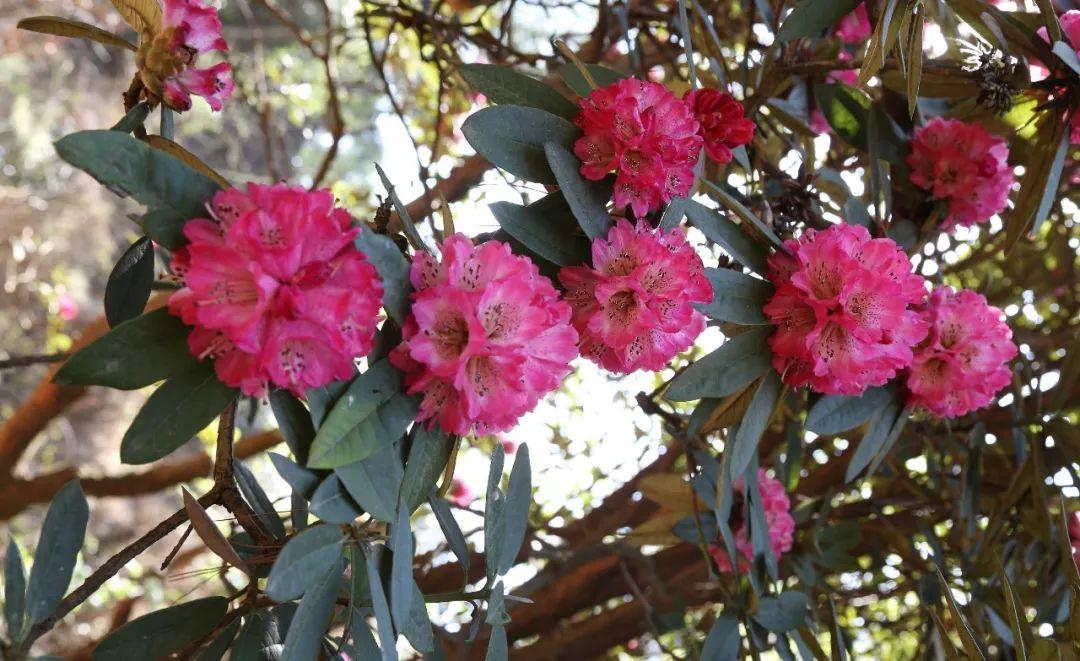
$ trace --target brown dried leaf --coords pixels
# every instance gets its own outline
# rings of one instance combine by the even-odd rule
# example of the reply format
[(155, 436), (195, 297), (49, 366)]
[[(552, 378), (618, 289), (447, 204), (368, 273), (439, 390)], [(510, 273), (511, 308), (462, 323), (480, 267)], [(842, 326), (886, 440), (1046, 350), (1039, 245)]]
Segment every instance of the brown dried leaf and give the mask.
[(186, 489), (182, 487), (184, 506), (192, 526), (198, 535), (209, 549), (224, 560), (228, 564), (235, 566), (246, 573), (251, 573), (246, 564), (232, 547), (203, 507)]

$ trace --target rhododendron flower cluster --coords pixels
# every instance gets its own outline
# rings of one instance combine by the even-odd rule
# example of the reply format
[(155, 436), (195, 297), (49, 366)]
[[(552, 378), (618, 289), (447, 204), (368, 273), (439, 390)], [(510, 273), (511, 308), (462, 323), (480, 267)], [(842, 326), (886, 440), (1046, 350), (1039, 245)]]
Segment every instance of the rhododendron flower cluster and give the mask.
[(722, 164), (729, 163), (733, 159), (732, 149), (752, 142), (756, 124), (744, 116), (743, 106), (730, 94), (714, 89), (693, 89), (686, 93), (684, 100), (700, 124), (700, 133), (703, 138), (706, 154), (713, 160)]
[(836, 35), (847, 44), (862, 44), (871, 36), (872, 28), (865, 3), (860, 3), (855, 9), (840, 19), (835, 28)]
[(1001, 310), (988, 305), (984, 296), (969, 290), (956, 291), (946, 285), (933, 290), (922, 314), (930, 326), (928, 338), (915, 349), (913, 362), (908, 373), (909, 406), (922, 408), (941, 417), (957, 417), (988, 405), (996, 394), (1011, 381), (1011, 373), (1007, 364), (1018, 352), (1009, 327), (1003, 320)]
[(302, 397), (307, 389), (350, 377), (355, 371), (354, 359), (371, 352), (383, 291), (376, 270), (352, 244), (358, 232), (346, 210), (335, 208), (333, 195), (327, 190), (311, 192), (297, 186), (248, 184), (246, 190), (228, 189), (216, 193), (209, 207), (211, 218), (188, 220), (183, 229), (189, 243), (173, 253), (172, 268), (185, 285), (169, 299), (169, 310), (194, 328), (188, 339), (189, 349), (200, 358), (215, 358), (215, 372), (223, 382), (256, 397), (263, 395), (269, 382)]
[(390, 355), (391, 362), (404, 372), (408, 392), (423, 394), (418, 420), (437, 421), (444, 431), (460, 435), (501, 431), (512, 427), (520, 416), (532, 410), (543, 395), (556, 388), (569, 370), (569, 363), (576, 355), (577, 334), (570, 324), (571, 307), (561, 299), (551, 283), (528, 258), (513, 255), (508, 244), (493, 240), (474, 246), (467, 236), (455, 233), (442, 244), (442, 260), (420, 251), (413, 259), (410, 277), (414, 290), (412, 311), (403, 328), (403, 341)]
[(592, 245), (592, 266), (568, 266), (560, 271), (559, 277), (566, 289), (566, 298), (573, 308), (573, 323), (580, 335), (580, 351), (583, 356), (616, 373), (628, 373), (639, 369), (662, 370), (675, 354), (688, 348), (705, 327), (705, 317), (692, 307), (692, 303), (705, 303), (712, 299), (712, 287), (705, 275), (702, 261), (680, 229), (652, 230), (641, 220), (636, 227), (621, 219), (605, 238), (597, 238)]
[(228, 46), (221, 34), (221, 24), (215, 8), (206, 5), (199, 0), (165, 0), (161, 30), (156, 33), (145, 33), (140, 42), (136, 57), (140, 79), (144, 87), (143, 95), (153, 104), (163, 100), (170, 108), (182, 112), (191, 108), (191, 95), (203, 96), (214, 111), (220, 110), (234, 90), (230, 64), (222, 62), (207, 68), (195, 68), (198, 55), (212, 51), (228, 51)]
[(1005, 209), (1015, 173), (1007, 162), (1009, 151), (1005, 140), (986, 131), (981, 125), (952, 119), (935, 118), (915, 131), (911, 151), (906, 160), (911, 169), (911, 180), (915, 185), (929, 191), (932, 198), (948, 202), (948, 211), (941, 224), (943, 230), (950, 231), (957, 226), (970, 226), (988, 221), (991, 216)]
[(912, 273), (911, 261), (895, 242), (886, 238), (872, 238), (865, 227), (841, 223), (822, 231), (810, 229), (799, 239), (786, 241), (786, 251), (778, 251), (769, 258), (769, 275), (777, 290), (763, 310), (776, 329), (769, 340), (773, 355), (773, 365), (787, 384), (796, 387), (809, 384), (816, 391), (833, 394), (859, 394), (868, 387), (884, 384), (913, 361), (912, 348), (926, 336), (928, 324), (912, 306), (922, 303), (927, 295), (923, 278)]
[(693, 183), (693, 173), (703, 141), (699, 133), (699, 125), (689, 107), (661, 84), (633, 79), (624, 79), (606, 87), (597, 89), (580, 101), (581, 112), (575, 120), (585, 134), (575, 142), (574, 151), (581, 162), (581, 174), (588, 179), (601, 180), (612, 171), (616, 171), (614, 202), (619, 209), (629, 204), (635, 217), (641, 217), (677, 196), (687, 195)]
[[(777, 480), (769, 477), (763, 469), (759, 469), (757, 475), (758, 491), (761, 498), (772, 551), (777, 560), (793, 546), (795, 522), (790, 513), (790, 502), (784, 486)], [(742, 509), (745, 498), (739, 498), (732, 508), (738, 508), (732, 528), (732, 532), (737, 551), (740, 570), (748, 568), (753, 559), (753, 545), (750, 537), (745, 513)], [(731, 573), (733, 569), (728, 552), (722, 540), (709, 546), (709, 550), (721, 573)], [(741, 478), (733, 485), (736, 493), (741, 495), (745, 493), (745, 483)]]

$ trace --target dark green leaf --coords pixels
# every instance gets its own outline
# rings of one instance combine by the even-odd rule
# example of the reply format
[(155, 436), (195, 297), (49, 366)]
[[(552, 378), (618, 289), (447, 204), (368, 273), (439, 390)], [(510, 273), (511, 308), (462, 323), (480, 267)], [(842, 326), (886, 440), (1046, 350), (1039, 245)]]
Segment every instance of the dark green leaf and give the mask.
[(84, 493), (78, 480), (72, 480), (65, 485), (52, 500), (45, 518), (31, 568), (26, 593), (26, 611), (32, 623), (40, 622), (50, 615), (63, 597), (71, 580), (77, 557), (84, 540), (89, 513)]
[(297, 461), (301, 464), (306, 463), (311, 444), (315, 436), (315, 432), (311, 415), (302, 402), (288, 391), (281, 389), (276, 389), (270, 392), (269, 398), (272, 410), (282, 435)]
[(53, 382), (64, 385), (102, 385), (125, 390), (141, 388), (171, 376), (190, 370), (200, 362), (188, 350), (187, 337), (190, 329), (177, 317), (172, 316), (166, 308), (159, 308), (123, 323), (79, 351), (64, 363), (54, 377)]
[(195, 655), (194, 661), (221, 661), (226, 655), (229, 649), (236, 637), (241, 627), (241, 620), (237, 618), (217, 635)]
[(323, 481), (315, 491), (310, 500), (310, 511), (324, 521), (333, 524), (347, 524), (352, 522), (364, 512), (363, 508), (355, 502), (346, 489), (340, 478), (337, 474), (331, 474)]
[(241, 461), (234, 461), (234, 470), (237, 483), (245, 499), (252, 507), (258, 516), (260, 522), (276, 539), (283, 539), (286, 535), (285, 527), (272, 502), (252, 472)]
[(845, 474), (845, 480), (850, 481), (857, 476), (878, 457), (886, 454), (895, 440), (891, 432), (901, 413), (902, 406), (894, 395), (879, 408), (870, 420), (865, 435), (855, 449)]
[(706, 182), (708, 186), (708, 195), (737, 216), (744, 223), (751, 225), (770, 243), (776, 248), (780, 248), (782, 243), (774, 231), (743, 204), (723, 186), (714, 184), (710, 182)]
[(117, 35), (87, 23), (61, 17), (49, 16), (39, 16), (22, 19), (18, 22), (17, 28), (34, 32), (65, 37), (86, 39), (110, 46), (125, 48), (134, 52), (136, 48), (135, 44)]
[(126, 133), (130, 133), (143, 125), (150, 112), (149, 104), (145, 101), (140, 101), (119, 120), (110, 130)]
[(499, 487), (504, 467), (505, 453), (501, 443), (496, 443), (491, 459), (485, 497), (484, 536), (485, 553), (487, 560), (487, 575), (490, 583), (497, 574), (502, 557), (502, 549), (504, 545), (506, 521), (505, 512), (505, 496)]
[(1029, 159), (1024, 164), (1025, 170), (1013, 210), (1006, 218), (1006, 250), (1011, 249), (1029, 229), (1036, 228), (1048, 217), (1057, 199), (1058, 189), (1070, 141), (1070, 133), (1060, 113), (1046, 113), (1038, 125), (1038, 131), (1031, 147)]
[(374, 638), (373, 633), (366, 620), (369, 611), (352, 608), (349, 631), (351, 638), (351, 642), (346, 644), (344, 648), (351, 658), (357, 661), (379, 661), (382, 657), (381, 652)]
[(230, 661), (280, 661), (283, 644), (283, 639), (288, 628), (288, 622), (283, 620), (281, 606), (267, 611), (259, 611), (245, 618), (245, 622), (231, 651)]
[(971, 660), (983, 660), (987, 658), (983, 652), (980, 644), (969, 624), (963, 615), (953, 595), (951, 587), (939, 569), (938, 575), (956, 630), (959, 635), (964, 651)]
[(425, 501), (444, 469), (455, 444), (453, 437), (445, 433), (436, 425), (429, 428), (425, 425), (418, 424), (413, 427), (411, 448), (405, 467), (399, 495), (399, 505), (412, 513)]
[(389, 598), (392, 616), (397, 631), (402, 632), (407, 626), (411, 612), (414, 586), (413, 571), (413, 556), (414, 546), (410, 522), (410, 513), (403, 508), (395, 519), (391, 534), (392, 559), (389, 589)]
[(333, 566), (342, 555), (343, 538), (341, 529), (334, 525), (317, 525), (303, 531), (292, 538), (282, 549), (274, 564), (267, 581), (266, 593), (277, 602), (289, 601), (300, 596), (320, 577)]
[(104, 185), (123, 191), (151, 209), (154, 217), (152, 232), (147, 221), (147, 236), (171, 250), (182, 245), (180, 229), (188, 219), (205, 216), (205, 203), (220, 187), (216, 182), (174, 157), (121, 132), (107, 130), (81, 131), (67, 136), (56, 142), (56, 150), (64, 160), (85, 171)]
[(580, 111), (575, 104), (544, 83), (519, 73), (508, 67), (490, 64), (467, 64), (458, 69), (462, 76), (471, 87), (487, 96), (493, 103), (533, 107), (572, 120)]
[(771, 326), (754, 328), (729, 339), (715, 351), (699, 359), (673, 380), (665, 394), (665, 398), (671, 401), (688, 401), (705, 397), (723, 397), (734, 393), (765, 374), (771, 364), (771, 354), (767, 341), (773, 330)]
[(429, 504), (452, 551), (462, 567), (465, 578), (464, 584), (468, 584), (468, 576), (471, 560), (471, 556), (464, 536), (446, 501), (437, 497), (433, 493), (429, 498)]
[(150, 659), (163, 658), (210, 633), (224, 617), (228, 608), (229, 599), (223, 597), (209, 597), (188, 602), (146, 614), (125, 624), (108, 635), (93, 651), (92, 658), (96, 661), (104, 661), (126, 659)]
[(499, 202), (489, 205), (492, 212), (502, 228), (526, 247), (548, 261), (560, 266), (582, 264), (588, 261), (588, 243), (583, 234), (575, 234), (576, 226), (571, 231), (556, 217), (544, 214), (535, 204), (527, 207), (508, 202)]
[(768, 370), (753, 396), (747, 410), (739, 424), (730, 447), (724, 451), (731, 454), (727, 467), (732, 478), (741, 475), (757, 452), (758, 444), (762, 435), (766, 429), (780, 394), (781, 384), (779, 375), (773, 370)]
[(817, 37), (827, 28), (831, 27), (860, 4), (861, 0), (800, 0), (783, 22), (777, 32), (777, 39), (782, 42), (802, 37)]
[(566, 119), (538, 109), (512, 105), (501, 105), (481, 109), (470, 116), (462, 126), (462, 133), (474, 149), (493, 164), (515, 176), (538, 183), (555, 184), (557, 180), (549, 168), (544, 149), (545, 142), (554, 142), (569, 150), (580, 135), (580, 130)]
[(607, 181), (587, 181), (580, 173), (581, 163), (573, 153), (558, 143), (546, 143), (544, 147), (548, 162), (564, 197), (583, 231), (591, 239), (606, 237), (612, 225), (612, 219), (607, 207), (612, 195), (612, 184)]
[[(591, 91), (590, 85), (574, 63), (567, 63), (560, 66), (557, 72), (571, 90), (582, 97), (588, 96)], [(584, 64), (585, 67), (595, 82), (599, 87), (606, 87), (629, 76), (598, 64)]]
[(395, 521), (398, 499), (398, 492), (403, 480), (403, 470), (397, 449), (392, 442), (384, 449), (360, 461), (339, 467), (335, 471), (352, 498), (372, 516), (384, 522), (391, 522)]
[(376, 363), (355, 379), (333, 407), (315, 436), (308, 462), (310, 468), (333, 468), (362, 460), (385, 447), (404, 434), (406, 428), (415, 416), (417, 406), (415, 400), (398, 394), (401, 389), (401, 373), (385, 359)]
[(773, 286), (767, 282), (732, 269), (706, 268), (705, 273), (713, 288), (713, 298), (710, 303), (694, 305), (697, 309), (712, 319), (746, 325), (761, 325), (767, 323), (762, 309), (774, 292)]
[(740, 640), (738, 619), (727, 615), (723, 615), (716, 618), (705, 640), (700, 659), (719, 661), (735, 661), (739, 658)]
[(433, 653), (435, 649), (435, 639), (425, 602), (424, 596), (414, 580), (412, 585), (413, 595), (411, 602), (410, 614), (402, 632), (416, 650), (426, 653)]
[(396, 650), (396, 637), (391, 614), (384, 590), (378, 567), (380, 546), (365, 547), (367, 573), (371, 590), (372, 603), (374, 611), (383, 661), (397, 661), (398, 657)]
[(862, 395), (855, 396), (835, 395), (823, 395), (809, 409), (806, 420), (806, 429), (820, 435), (834, 435), (854, 428), (862, 424), (895, 397), (895, 391), (887, 387), (875, 387), (867, 389)]
[(1016, 653), (1017, 661), (1028, 661), (1027, 647), (1031, 645), (1033, 636), (1024, 611), (1024, 607), (1017, 596), (1012, 584), (1003, 568), (999, 575), (1001, 580), (1007, 614), (1013, 640), (1013, 647)]
[(3, 605), (9, 640), (14, 644), (18, 644), (22, 639), (26, 622), (26, 577), (20, 550), (14, 536), (10, 536), (4, 567), (4, 580)]
[(121, 461), (128, 464), (145, 464), (163, 458), (183, 445), (215, 419), (236, 397), (238, 391), (218, 380), (212, 363), (204, 362), (185, 373), (172, 377), (153, 393), (136, 416), (121, 441)]
[(759, 603), (757, 611), (754, 615), (754, 619), (769, 630), (778, 633), (788, 632), (802, 626), (806, 620), (808, 605), (808, 598), (804, 593), (793, 590), (788, 590), (776, 597), (769, 597), (762, 599)]
[[(336, 381), (322, 387), (308, 389), (305, 394), (314, 428), (321, 427), (329, 411), (347, 390), (353, 379), (351, 378), (346, 380)], [(310, 449), (310, 441), (307, 448)], [(306, 457), (303, 463), (306, 463)]]
[(708, 239), (721, 247), (736, 260), (756, 273), (763, 275), (766, 271), (766, 253), (762, 246), (757, 243), (736, 224), (716, 210), (704, 206), (692, 200), (687, 200), (685, 204), (685, 213), (690, 223), (699, 229)]
[(504, 625), (493, 626), (484, 661), (507, 661), (509, 658), (508, 641)]
[(330, 625), (341, 585), (344, 566), (344, 558), (338, 554), (335, 562), (319, 576), (310, 580), (310, 586), (305, 592), (296, 610), (289, 627), (281, 657), (282, 661), (306, 661), (319, 658), (322, 640)]
[(409, 299), (411, 288), (409, 277), (410, 264), (392, 239), (365, 228), (359, 233), (354, 241), (356, 248), (366, 255), (379, 274), (383, 288), (383, 305), (389, 317), (400, 325), (404, 323), (410, 306)]
[(114, 267), (108, 279), (104, 296), (104, 306), (106, 317), (111, 328), (123, 322), (141, 315), (150, 296), (155, 275), (154, 266), (154, 252), (152, 244), (148, 238), (142, 237), (128, 248)]
[(288, 483), (294, 492), (307, 500), (311, 499), (320, 483), (320, 477), (314, 472), (297, 464), (287, 457), (271, 452), (269, 454), (271, 461), (281, 477)]
[(514, 465), (510, 475), (504, 511), (505, 525), (501, 552), (498, 567), (498, 574), (505, 574), (514, 564), (528, 528), (530, 506), (532, 501), (531, 467), (528, 446), (523, 443), (517, 449)]
[[(839, 83), (815, 85), (814, 90), (819, 107), (833, 129), (844, 141), (863, 152), (870, 153), (872, 141), (879, 158), (892, 163), (901, 163), (907, 152), (907, 138), (891, 118), (861, 90)], [(871, 135), (871, 120), (877, 127), (877, 141)]]

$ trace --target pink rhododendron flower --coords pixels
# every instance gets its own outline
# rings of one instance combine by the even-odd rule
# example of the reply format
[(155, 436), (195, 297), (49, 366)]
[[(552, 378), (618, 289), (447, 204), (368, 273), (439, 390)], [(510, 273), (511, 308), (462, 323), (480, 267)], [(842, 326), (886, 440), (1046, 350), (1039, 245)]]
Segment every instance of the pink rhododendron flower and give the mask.
[(700, 133), (703, 138), (706, 154), (713, 160), (722, 164), (729, 163), (733, 157), (731, 149), (752, 142), (756, 124), (744, 116), (743, 106), (730, 94), (714, 89), (693, 89), (684, 94), (684, 101), (690, 108), (700, 125)]
[(577, 334), (570, 324), (570, 307), (528, 258), (514, 255), (506, 243), (491, 240), (475, 247), (467, 236), (455, 234), (443, 241), (441, 261), (424, 251), (414, 257), (410, 276), (414, 290), (412, 311), (403, 328), (403, 341), (390, 355), (391, 362), (404, 372), (408, 393), (423, 393), (418, 419), (439, 423), (444, 431), (464, 436), (472, 431), (490, 433), (512, 428), (520, 416), (532, 410), (543, 395), (556, 388), (569, 370), (569, 363), (576, 355)]
[(207, 68), (196, 68), (195, 63), (200, 54), (212, 51), (228, 51), (228, 46), (221, 34), (221, 24), (215, 8), (205, 5), (199, 0), (165, 0), (161, 30), (153, 34), (147, 32), (142, 36), (136, 56), (140, 77), (147, 100), (154, 104), (163, 100), (168, 107), (181, 112), (191, 109), (191, 94), (204, 97), (212, 110), (218, 111), (232, 94), (234, 87), (230, 64), (222, 62)]
[(786, 241), (787, 252), (778, 251), (769, 258), (769, 275), (777, 290), (763, 310), (776, 329), (768, 341), (773, 351), (773, 365), (787, 384), (796, 387), (807, 385), (821, 393), (855, 395), (870, 387), (884, 384), (913, 361), (912, 348), (926, 336), (928, 324), (913, 307), (927, 297), (923, 278), (912, 273), (911, 261), (891, 238), (872, 238), (865, 227), (841, 223), (822, 231), (810, 229), (799, 239)]
[[(763, 469), (759, 469), (757, 474), (758, 490), (761, 498), (773, 554), (777, 560), (793, 546), (795, 522), (790, 513), (790, 502), (784, 486), (777, 480), (769, 477)], [(733, 505), (736, 522), (731, 525), (738, 556), (740, 571), (746, 571), (753, 559), (753, 548), (746, 521), (745, 500), (742, 496), (745, 492), (744, 480), (740, 479), (734, 485), (735, 492), (740, 496)], [(721, 573), (731, 573), (733, 569), (730, 557), (722, 540), (710, 545), (709, 550)]]
[(1011, 329), (1004, 321), (1000, 310), (989, 305), (982, 295), (969, 290), (956, 291), (946, 285), (933, 290), (922, 314), (930, 326), (929, 336), (915, 350), (914, 360), (908, 374), (909, 406), (918, 406), (940, 417), (958, 417), (988, 405), (996, 393), (1009, 384), (1012, 375), (1007, 363), (1019, 352), (1012, 339)]
[(447, 494), (447, 499), (456, 506), (464, 508), (469, 506), (476, 498), (475, 494), (467, 484), (460, 478), (454, 477), (451, 484), (451, 487)]
[(497, 439), (502, 446), (505, 454), (509, 455), (515, 453), (517, 449), (517, 443), (503, 436), (498, 436)]
[(65, 321), (72, 321), (79, 315), (80, 309), (78, 302), (69, 293), (63, 293), (59, 295), (57, 304), (59, 316)]
[(1005, 140), (986, 131), (982, 125), (938, 117), (916, 130), (912, 143), (912, 150), (906, 160), (911, 169), (911, 180), (915, 185), (928, 191), (935, 200), (948, 201), (948, 210), (941, 224), (943, 230), (950, 231), (957, 226), (970, 226), (988, 221), (991, 216), (1005, 209), (1014, 177), (1013, 169), (1007, 163), (1009, 151)]
[(573, 308), (573, 323), (580, 335), (580, 354), (615, 373), (629, 373), (639, 369), (662, 370), (674, 355), (688, 348), (705, 328), (705, 317), (692, 307), (692, 303), (705, 303), (712, 299), (712, 287), (705, 275), (702, 261), (679, 229), (652, 230), (641, 220), (635, 229), (627, 220), (619, 220), (606, 237), (594, 240), (592, 246), (592, 266), (569, 266), (561, 269), (559, 277), (566, 290), (566, 299)]
[(169, 299), (169, 310), (194, 328), (187, 341), (192, 352), (202, 358), (213, 357), (218, 378), (250, 395), (262, 397), (269, 382), (302, 396), (308, 390), (354, 374), (354, 359), (371, 352), (383, 291), (377, 272), (352, 242), (361, 228), (353, 227), (349, 212), (334, 206), (334, 198), (328, 190), (310, 192), (298, 186), (248, 184), (246, 190), (228, 189), (218, 192), (209, 206), (210, 218), (188, 220), (183, 229), (189, 243), (173, 253), (172, 268), (186, 285)]
[(861, 3), (851, 12), (843, 17), (836, 25), (835, 34), (843, 41), (848, 44), (862, 44), (871, 37), (872, 29), (865, 3)]
[(621, 208), (629, 204), (635, 217), (641, 217), (677, 196), (686, 196), (693, 183), (693, 171), (703, 142), (697, 121), (689, 108), (661, 84), (625, 78), (605, 88), (596, 89), (580, 102), (581, 112), (575, 120), (585, 134), (575, 142), (574, 151), (582, 163), (580, 173), (589, 180), (601, 180), (613, 170), (617, 172), (614, 193), (615, 206)]

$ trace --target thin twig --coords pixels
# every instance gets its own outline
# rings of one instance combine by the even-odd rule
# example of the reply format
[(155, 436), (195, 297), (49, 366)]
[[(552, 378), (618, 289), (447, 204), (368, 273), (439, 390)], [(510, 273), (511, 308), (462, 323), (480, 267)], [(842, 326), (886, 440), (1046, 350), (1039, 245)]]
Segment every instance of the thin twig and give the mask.
[(33, 354), (18, 356), (14, 356), (4, 359), (0, 359), (0, 370), (43, 364), (48, 364), (62, 361), (69, 355), (65, 352), (59, 352), (50, 354)]

